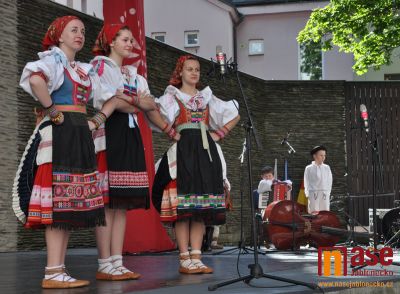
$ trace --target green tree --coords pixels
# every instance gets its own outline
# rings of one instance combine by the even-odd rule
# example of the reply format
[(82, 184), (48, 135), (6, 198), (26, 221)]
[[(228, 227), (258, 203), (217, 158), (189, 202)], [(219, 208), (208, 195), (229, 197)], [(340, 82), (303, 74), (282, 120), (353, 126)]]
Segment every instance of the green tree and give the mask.
[(353, 68), (358, 75), (365, 73), (370, 68), (379, 69), (381, 65), (385, 65), (390, 64), (393, 50), (400, 46), (400, 19), (399, 14), (400, 4), (400, 0), (331, 0), (327, 6), (313, 11), (305, 27), (299, 34), (297, 39), (299, 43), (321, 42), (323, 51), (332, 49), (333, 44), (338, 46), (340, 51), (348, 53), (353, 53), (355, 62)]
[(300, 44), (301, 59), (300, 72), (308, 75), (310, 80), (322, 80), (322, 59), (321, 44), (319, 43), (310, 42), (308, 43)]

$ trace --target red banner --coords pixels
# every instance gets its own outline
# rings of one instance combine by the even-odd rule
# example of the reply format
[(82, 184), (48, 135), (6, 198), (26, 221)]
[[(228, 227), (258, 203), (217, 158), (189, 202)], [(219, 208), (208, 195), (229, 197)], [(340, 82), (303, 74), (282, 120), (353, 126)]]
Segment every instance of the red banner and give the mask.
[[(171, 240), (161, 224), (159, 214), (151, 204), (150, 210), (133, 210), (127, 213), (127, 224), (123, 251), (129, 253), (164, 251), (174, 249), (175, 245)], [(125, 60), (123, 64), (131, 64), (138, 68), (138, 73), (147, 78), (146, 51), (144, 20), (144, 5), (143, 0), (121, 0), (117, 1), (111, 0), (103, 0), (103, 7), (104, 23), (122, 23), (128, 25), (131, 29), (135, 40), (134, 47), (131, 58)], [(153, 183), (155, 171), (154, 164), (154, 155), (152, 145), (152, 132), (141, 113), (139, 116), (139, 124), (145, 150), (146, 162), (151, 188)]]

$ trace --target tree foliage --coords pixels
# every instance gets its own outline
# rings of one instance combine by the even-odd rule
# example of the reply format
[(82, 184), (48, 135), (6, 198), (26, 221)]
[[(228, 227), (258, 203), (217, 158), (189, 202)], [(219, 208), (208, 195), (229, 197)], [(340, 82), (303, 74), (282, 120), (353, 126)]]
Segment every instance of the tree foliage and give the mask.
[(400, 19), (399, 14), (400, 4), (400, 0), (331, 0), (327, 6), (313, 11), (305, 27), (299, 34), (297, 39), (300, 43), (321, 42), (323, 50), (331, 50), (333, 45), (339, 46), (339, 50), (348, 53), (353, 53), (355, 62), (353, 68), (358, 75), (365, 73), (372, 67), (378, 70), (381, 65), (385, 65), (390, 64), (391, 60), (392, 51), (396, 48), (400, 46)]
[(302, 62), (300, 67), (301, 73), (305, 73), (309, 76), (310, 80), (322, 80), (322, 59), (321, 44), (319, 43), (310, 42), (308, 43), (300, 44), (301, 60)]

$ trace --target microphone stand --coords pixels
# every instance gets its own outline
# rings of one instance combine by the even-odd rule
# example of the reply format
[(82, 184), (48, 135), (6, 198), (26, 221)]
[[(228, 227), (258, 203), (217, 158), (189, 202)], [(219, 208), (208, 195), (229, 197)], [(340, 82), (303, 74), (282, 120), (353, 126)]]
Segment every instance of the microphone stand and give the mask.
[[(246, 151), (246, 145), (247, 139), (245, 138), (243, 143), (243, 147), (242, 152), (238, 159), (240, 160), (240, 178), (241, 182), (240, 189), (240, 240), (237, 247), (232, 248), (212, 253), (212, 255), (218, 255), (229, 252), (237, 250), (241, 253), (248, 254), (252, 251), (257, 250), (256, 248), (253, 249), (245, 246), (244, 244), (243, 223), (243, 191), (242, 186), (243, 188), (242, 177), (242, 169), (245, 155)], [(259, 251), (257, 252), (264, 255), (267, 253)]]
[(221, 287), (242, 281), (248, 284), (253, 279), (266, 278), (308, 287), (312, 289), (317, 289), (318, 287), (316, 284), (308, 283), (271, 275), (264, 273), (262, 268), (258, 261), (257, 238), (255, 209), (252, 194), (252, 180), (251, 143), (251, 135), (253, 134), (258, 147), (262, 148), (258, 138), (245, 94), (242, 85), (236, 63), (228, 61), (227, 67), (230, 71), (235, 73), (237, 82), (241, 93), (242, 99), (246, 109), (247, 119), (243, 125), (246, 132), (247, 162), (249, 186), (249, 195), (251, 207), (251, 218), (253, 245), (254, 249), (253, 253), (254, 257), (254, 264), (249, 264), (250, 273), (245, 276), (207, 286), (209, 291), (213, 291)]
[(288, 133), (286, 139), (285, 137), (281, 143), (282, 145), (285, 144), (289, 147), (288, 152), (290, 154), (295, 154), (296, 152), (296, 151), (291, 145), (288, 141), (288, 138), (290, 133)]
[[(293, 193), (291, 193), (292, 209), (292, 251), (295, 251), (296, 249), (295, 233), (296, 229), (295, 216), (294, 210), (295, 212), (295, 206), (294, 197)], [(296, 151), (289, 142), (288, 139), (290, 135), (290, 129), (288, 133), (287, 131), (287, 136), (283, 139), (281, 143), (282, 145), (286, 144), (288, 148), (288, 152), (289, 156), (296, 153)], [(288, 159), (289, 158), (285, 157), (285, 180), (288, 180)]]

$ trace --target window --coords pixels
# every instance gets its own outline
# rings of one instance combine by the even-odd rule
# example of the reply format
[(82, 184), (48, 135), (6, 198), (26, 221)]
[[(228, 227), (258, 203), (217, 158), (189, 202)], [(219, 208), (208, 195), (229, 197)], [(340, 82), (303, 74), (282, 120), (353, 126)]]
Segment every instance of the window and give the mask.
[(300, 44), (299, 51), (299, 80), (322, 80), (322, 55), (321, 44), (312, 42), (305, 44)]
[(166, 32), (156, 32), (151, 34), (152, 38), (160, 42), (165, 43), (166, 41)]
[(400, 80), (400, 75), (399, 73), (395, 74), (397, 73), (394, 73), (390, 74), (384, 74), (384, 80)]
[(185, 47), (197, 47), (200, 45), (199, 42), (199, 31), (185, 31), (184, 35), (185, 39)]
[(264, 53), (264, 40), (262, 39), (258, 39), (256, 40), (249, 40), (249, 55), (263, 55)]
[(87, 0), (82, 0), (81, 3), (81, 10), (83, 13), (87, 13)]

